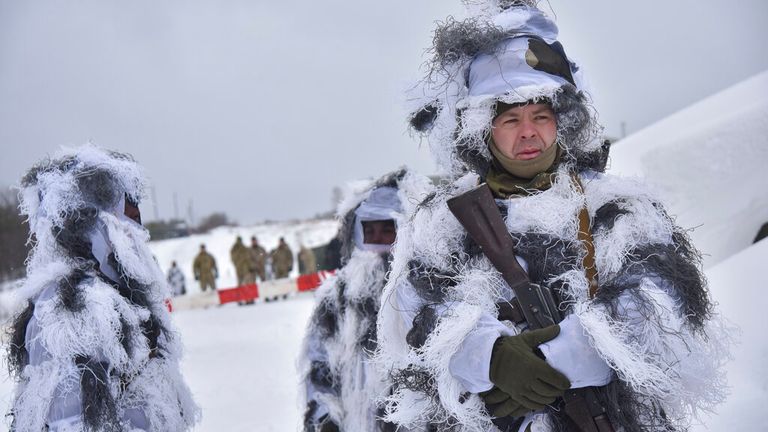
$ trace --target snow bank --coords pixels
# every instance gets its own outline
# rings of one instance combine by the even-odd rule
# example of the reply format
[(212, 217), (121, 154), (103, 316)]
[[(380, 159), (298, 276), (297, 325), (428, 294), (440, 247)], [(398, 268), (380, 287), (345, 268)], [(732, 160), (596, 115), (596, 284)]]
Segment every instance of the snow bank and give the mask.
[(728, 430), (753, 431), (768, 431), (768, 419), (763, 411), (768, 403), (768, 339), (765, 335), (765, 315), (768, 310), (768, 275), (764, 268), (768, 260), (768, 240), (764, 240), (709, 269), (706, 273), (709, 280), (712, 296), (719, 304), (721, 313), (741, 328), (741, 342), (733, 353), (734, 359), (728, 366), (728, 380), (731, 387), (731, 396), (717, 411), (715, 415), (702, 419), (704, 425), (696, 426), (692, 431), (724, 431)]
[(678, 223), (685, 228), (697, 228), (692, 234), (693, 241), (705, 255), (704, 264), (708, 268), (749, 246), (763, 223), (768, 222), (768, 172), (765, 168), (768, 156), (768, 70), (697, 103), (658, 122), (616, 143), (611, 151), (610, 172), (630, 176), (643, 176), (658, 186), (671, 214), (677, 216)]

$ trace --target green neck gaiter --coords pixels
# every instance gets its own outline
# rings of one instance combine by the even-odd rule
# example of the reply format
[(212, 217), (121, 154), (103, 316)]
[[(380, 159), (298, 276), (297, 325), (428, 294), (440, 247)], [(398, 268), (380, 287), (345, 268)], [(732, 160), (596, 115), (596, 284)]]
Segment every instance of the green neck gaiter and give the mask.
[(560, 154), (559, 146), (555, 143), (535, 158), (530, 160), (514, 160), (507, 157), (500, 152), (490, 136), (488, 142), (492, 157), (490, 168), (486, 177), (486, 182), (497, 198), (508, 198), (512, 196), (525, 196), (549, 189), (554, 174), (559, 164)]

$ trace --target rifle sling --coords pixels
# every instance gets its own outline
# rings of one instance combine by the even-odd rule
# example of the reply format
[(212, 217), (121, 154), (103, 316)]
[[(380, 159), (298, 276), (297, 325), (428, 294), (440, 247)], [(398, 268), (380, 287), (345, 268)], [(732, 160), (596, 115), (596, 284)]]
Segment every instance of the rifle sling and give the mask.
[[(584, 247), (586, 252), (582, 262), (589, 285), (589, 298), (593, 299), (597, 293), (598, 287), (598, 274), (596, 266), (594, 240), (591, 231), (591, 219), (585, 204), (580, 210), (578, 217), (579, 221), (578, 238)], [(571, 176), (579, 192), (585, 197), (583, 186), (577, 174), (572, 173)]]

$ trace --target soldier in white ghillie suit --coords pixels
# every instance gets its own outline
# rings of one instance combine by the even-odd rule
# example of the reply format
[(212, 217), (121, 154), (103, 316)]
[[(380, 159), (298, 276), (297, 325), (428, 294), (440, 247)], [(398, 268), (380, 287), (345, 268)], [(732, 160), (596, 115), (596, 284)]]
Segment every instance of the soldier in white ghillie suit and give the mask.
[(307, 407), (305, 418), (305, 431), (394, 431), (394, 425), (380, 421), (382, 399), (388, 395), (391, 387), (385, 372), (378, 370), (370, 359), (377, 345), (376, 321), (382, 289), (385, 283), (391, 246), (395, 239), (397, 228), (402, 222), (402, 209), (422, 200), (430, 187), (428, 179), (405, 171), (398, 171), (384, 177), (348, 198), (340, 205), (339, 214), (343, 221), (339, 236), (342, 243), (343, 266), (336, 276), (326, 281), (316, 292), (316, 307), (307, 330), (301, 361)]
[(10, 414), (14, 431), (188, 431), (199, 419), (200, 413), (180, 373), (179, 362), (181, 351), (179, 336), (171, 324), (164, 300), (169, 295), (164, 276), (148, 248), (149, 233), (142, 227), (138, 204), (144, 193), (145, 181), (142, 170), (130, 156), (89, 146), (63, 151), (56, 158), (39, 163), (28, 172), (21, 182), (21, 209), (29, 219), (30, 229), (36, 241), (27, 269), (27, 278), (19, 292), (27, 303), (13, 323), (8, 359), (17, 385)]
[[(696, 415), (722, 401), (725, 387), (722, 365), (729, 341), (707, 292), (697, 252), (657, 199), (641, 182), (604, 174), (608, 150), (582, 82), (581, 71), (557, 40), (557, 26), (530, 1), (512, 0), (467, 1), (472, 16), (465, 21), (447, 20), (436, 31), (430, 71), (416, 91), (411, 127), (425, 135), (438, 162), (454, 180), (420, 205), (399, 230), (389, 279), (383, 294), (378, 326), (379, 360), (390, 367), (395, 392), (389, 397), (386, 419), (409, 428), (432, 424), (439, 431), (658, 431), (685, 430)], [(528, 315), (539, 317), (543, 311), (520, 303), (496, 266), (487, 257), (491, 247), (481, 248), (447, 207), (447, 200), (476, 188), (486, 182), (494, 216), (503, 221), (493, 240), (511, 242), (505, 262), (524, 268), (516, 273), (552, 291), (553, 309), (564, 316), (559, 325), (533, 326)], [(583, 401), (585, 410), (571, 401)]]
[(167, 280), (172, 296), (178, 296), (186, 294), (185, 280), (185, 276), (181, 270), (178, 266), (176, 261), (173, 261), (169, 270), (167, 274)]

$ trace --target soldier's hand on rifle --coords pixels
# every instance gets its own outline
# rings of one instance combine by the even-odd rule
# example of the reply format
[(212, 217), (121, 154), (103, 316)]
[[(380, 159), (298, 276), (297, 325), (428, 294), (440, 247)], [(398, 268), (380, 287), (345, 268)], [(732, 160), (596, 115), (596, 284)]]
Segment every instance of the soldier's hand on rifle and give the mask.
[[(567, 377), (549, 365), (533, 351), (540, 345), (555, 338), (560, 332), (559, 326), (555, 325), (546, 328), (525, 332), (518, 335), (499, 338), (494, 345), (490, 366), (490, 378), (497, 388), (509, 396), (510, 402), (501, 401), (502, 407), (496, 408), (501, 412), (519, 413), (523, 408), (524, 412), (538, 410), (553, 402), (572, 386)], [(492, 401), (499, 400), (502, 396), (495, 391)]]
[(509, 416), (520, 417), (531, 411), (517, 402), (511, 399), (509, 395), (498, 388), (495, 387), (490, 390), (480, 394), (486, 405), (488, 412), (494, 416), (500, 418)]

